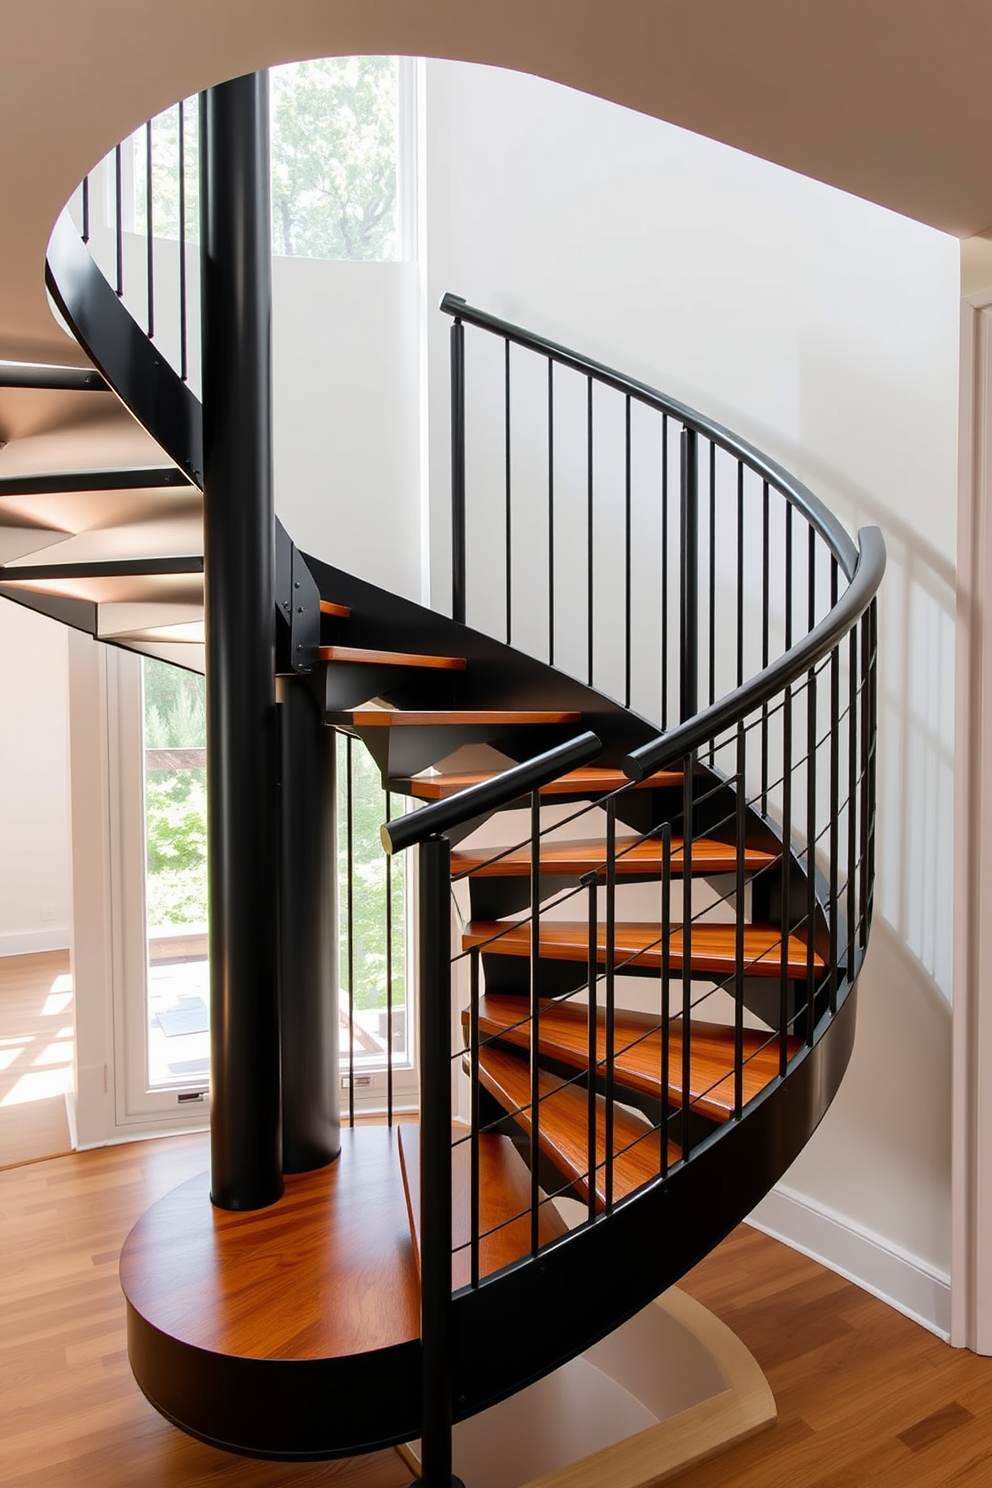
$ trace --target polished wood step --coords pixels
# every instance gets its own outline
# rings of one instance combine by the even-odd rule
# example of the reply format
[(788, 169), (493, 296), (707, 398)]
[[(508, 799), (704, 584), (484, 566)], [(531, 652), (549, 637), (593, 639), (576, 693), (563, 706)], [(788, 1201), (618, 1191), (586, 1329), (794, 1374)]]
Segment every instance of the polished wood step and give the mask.
[[(690, 1040), (690, 1109), (720, 1123), (729, 1119), (735, 1110), (733, 1027), (692, 1020)], [(662, 1039), (660, 1020), (653, 1014), (618, 1008), (614, 1016), (614, 1077), (619, 1087), (661, 1099)], [(541, 1057), (578, 1070), (588, 1069), (588, 1011), (585, 1005), (559, 1000), (541, 1000), (539, 1046)], [(528, 1005), (523, 999), (497, 994), (480, 998), (480, 1038), (495, 1038), (529, 1052), (531, 1037)], [(743, 1029), (742, 1101), (745, 1105), (779, 1074), (779, 1035), (763, 1030)], [(667, 1098), (670, 1105), (680, 1107), (683, 1100), (682, 1064), (683, 1046), (681, 1018), (672, 1018), (669, 1025)], [(597, 1010), (597, 1062), (606, 1066), (606, 1011)], [(788, 1038), (789, 1058), (801, 1048), (801, 1039)], [(462, 1013), (463, 1031), (468, 1038), (469, 1013)]]
[(321, 614), (333, 616), (340, 618), (349, 618), (351, 613), (350, 607), (329, 600), (321, 599), (319, 605), (319, 610)]
[(441, 710), (423, 711), (377, 708), (349, 710), (332, 718), (334, 722), (344, 721), (360, 729), (384, 728), (464, 726), (462, 727), (533, 725), (554, 725), (577, 724), (581, 722), (581, 714), (575, 711), (509, 710)]
[[(635, 784), (620, 770), (600, 767), (585, 767), (567, 773), (541, 788), (541, 797), (606, 795), (624, 786), (634, 789), (667, 788), (683, 785), (682, 772), (664, 771), (658, 772)], [(481, 772), (463, 771), (399, 778), (391, 782), (393, 789), (427, 801), (447, 799), (467, 788), (495, 778), (499, 771)]]
[[(479, 1135), (479, 1275), (483, 1278), (531, 1254), (530, 1202), (531, 1194), (530, 1172), (509, 1138), (492, 1132)], [(452, 1125), (452, 1287), (455, 1291), (471, 1283), (472, 1208), (471, 1203), (471, 1152), (468, 1127)], [(420, 1273), (420, 1126), (409, 1124), (398, 1128), (399, 1145), (415, 1260)], [(550, 1202), (544, 1201), (539, 1212), (539, 1244), (543, 1246), (567, 1233), (567, 1226)]]
[[(531, 848), (529, 842), (511, 848), (491, 847), (460, 847), (452, 852), (451, 874), (481, 877), (520, 877), (531, 872)], [(540, 870), (542, 874), (577, 876), (596, 870), (605, 877), (607, 850), (606, 839), (563, 841), (542, 839), (540, 847)], [(615, 872), (619, 876), (661, 876), (664, 869), (664, 855), (661, 841), (658, 837), (621, 839), (616, 840)], [(699, 837), (692, 843), (692, 868), (694, 873), (705, 874), (734, 872), (738, 863), (734, 845)], [(745, 847), (744, 868), (750, 874), (780, 861), (776, 855), (761, 849)], [(670, 864), (673, 876), (682, 876), (684, 865), (683, 838), (672, 836)]]
[(451, 670), (465, 670), (466, 662), (465, 658), (376, 650), (338, 645), (319, 646), (319, 659), (324, 662), (333, 662), (393, 667), (397, 666)]
[[(733, 924), (698, 923), (691, 928), (691, 972), (721, 978), (731, 975), (735, 970), (736, 928)], [(661, 926), (656, 922), (624, 922), (615, 926), (615, 966), (639, 970), (662, 969)], [(461, 942), (465, 951), (477, 945), (492, 955), (529, 956), (531, 945), (530, 922), (474, 921), (467, 926)], [(779, 927), (749, 924), (744, 927), (744, 967), (746, 976), (777, 977), (781, 973), (782, 939)], [(587, 923), (540, 920), (540, 956), (545, 959), (583, 962), (588, 959), (588, 928)], [(787, 938), (787, 973), (790, 979), (804, 979), (807, 974), (807, 943), (794, 934)], [(680, 974), (684, 968), (683, 926), (672, 925), (668, 962), (671, 972)], [(600, 923), (597, 938), (598, 963), (605, 964), (606, 926)], [(814, 975), (824, 971), (823, 959), (814, 951), (812, 962)]]
[[(539, 1078), (538, 1144), (545, 1157), (563, 1174), (583, 1200), (589, 1199), (588, 1152), (589, 1092), (541, 1070)], [(662, 1174), (660, 1133), (639, 1115), (615, 1104), (613, 1115), (613, 1200), (619, 1200)], [(493, 1046), (480, 1050), (480, 1081), (486, 1089), (529, 1135), (532, 1126), (530, 1073), (526, 1062)], [(595, 1205), (600, 1212), (606, 1207), (606, 1102), (596, 1095), (596, 1146)], [(675, 1143), (668, 1142), (668, 1166), (680, 1160), (680, 1150)]]

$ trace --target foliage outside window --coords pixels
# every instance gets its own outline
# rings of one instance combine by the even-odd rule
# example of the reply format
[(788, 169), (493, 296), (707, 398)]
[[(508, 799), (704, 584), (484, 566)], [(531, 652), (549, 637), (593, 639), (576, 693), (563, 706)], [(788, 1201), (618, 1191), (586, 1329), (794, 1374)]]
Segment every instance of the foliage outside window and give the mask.
[[(344, 260), (391, 261), (398, 257), (398, 64), (394, 57), (347, 57), (306, 61), (270, 70), (272, 230), (273, 252), (280, 255)], [(178, 239), (180, 222), (179, 111), (175, 106), (152, 121), (153, 228), (155, 237)], [(185, 102), (183, 136), (187, 242), (198, 242), (198, 104), (194, 97)], [(147, 139), (144, 127), (133, 135), (133, 227), (138, 234), (147, 232)]]
[[(170, 925), (206, 925), (207, 907), (206, 774), (204, 764), (185, 763), (183, 768), (147, 768), (145, 777), (147, 874), (146, 903), (148, 926), (157, 929)], [(201, 676), (147, 657), (144, 663), (144, 717), (146, 750), (183, 750), (188, 760), (206, 747), (205, 683)]]

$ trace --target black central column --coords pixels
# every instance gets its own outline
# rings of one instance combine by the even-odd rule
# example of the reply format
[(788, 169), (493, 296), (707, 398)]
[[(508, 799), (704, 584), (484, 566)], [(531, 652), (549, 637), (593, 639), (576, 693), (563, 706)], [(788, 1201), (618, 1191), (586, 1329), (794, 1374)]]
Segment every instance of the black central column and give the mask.
[(282, 1193), (278, 984), (278, 842), (276, 770), (274, 517), (271, 433), (271, 288), (268, 81), (264, 72), (235, 79), (200, 95), (205, 590), (211, 1009), (211, 1196), (217, 1206), (241, 1211), (276, 1202)]

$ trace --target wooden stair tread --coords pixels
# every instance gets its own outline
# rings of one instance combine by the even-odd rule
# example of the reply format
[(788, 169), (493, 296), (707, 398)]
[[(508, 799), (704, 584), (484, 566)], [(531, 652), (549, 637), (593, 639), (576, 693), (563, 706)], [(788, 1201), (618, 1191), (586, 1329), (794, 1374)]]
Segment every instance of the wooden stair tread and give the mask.
[[(720, 978), (734, 971), (736, 947), (736, 925), (701, 923), (691, 926), (691, 969), (698, 973), (709, 972)], [(627, 963), (640, 969), (661, 969), (661, 925), (657, 922), (621, 922), (615, 926), (615, 964)], [(467, 926), (462, 938), (463, 950), (483, 945), (487, 954), (530, 955), (531, 923), (473, 921)], [(781, 975), (781, 930), (776, 926), (748, 924), (744, 928), (745, 975), (771, 977)], [(542, 958), (586, 962), (588, 955), (588, 928), (586, 922), (542, 921), (540, 928), (540, 950)], [(789, 935), (787, 945), (787, 966), (790, 979), (807, 977), (807, 944), (797, 936)], [(674, 924), (671, 931), (669, 965), (672, 972), (683, 972), (683, 926)], [(598, 962), (605, 962), (606, 925), (598, 925)], [(825, 969), (823, 959), (814, 951), (812, 964), (815, 974)]]
[[(690, 1108), (716, 1122), (728, 1120), (734, 1112), (734, 1030), (731, 1026), (693, 1021), (691, 1025)], [(617, 1008), (614, 1017), (614, 1076), (618, 1086), (661, 1099), (662, 1038), (659, 1019), (652, 1014)], [(587, 1010), (584, 1005), (558, 1000), (541, 1002), (539, 1044), (541, 1055), (560, 1064), (583, 1070), (587, 1068), (588, 1044)], [(512, 996), (492, 994), (480, 998), (480, 1038), (496, 1038), (525, 1050), (531, 1048), (527, 1002)], [(779, 1074), (778, 1036), (762, 1030), (743, 1029), (742, 1101), (746, 1104)], [(668, 1102), (675, 1107), (682, 1104), (682, 1022), (676, 1017), (669, 1024)], [(605, 1011), (598, 1010), (597, 1060), (606, 1062)], [(790, 1058), (801, 1047), (802, 1040), (790, 1036), (787, 1049)], [(467, 1036), (468, 1012), (462, 1012), (462, 1024)]]
[[(529, 873), (531, 866), (530, 843), (525, 843), (509, 850), (493, 847), (458, 848), (452, 852), (451, 874), (468, 874), (481, 877), (518, 877)], [(596, 870), (605, 874), (606, 839), (564, 841), (542, 840), (540, 852), (540, 871), (549, 874), (577, 875)], [(630, 838), (629, 845), (619, 837), (616, 844), (616, 872), (618, 876), (646, 874), (661, 876), (663, 869), (662, 843), (658, 838)], [(733, 872), (736, 867), (736, 849), (733, 845), (706, 838), (695, 838), (692, 845), (693, 870), (702, 873)], [(777, 861), (776, 856), (761, 849), (745, 847), (744, 859), (745, 871), (754, 872)], [(681, 876), (683, 864), (683, 841), (674, 835), (671, 842), (671, 868), (673, 875)]]
[[(492, 1132), (479, 1135), (479, 1275), (483, 1278), (531, 1254), (530, 1206), (531, 1186), (529, 1171), (509, 1138)], [(452, 1124), (452, 1290), (471, 1284), (471, 1153), (467, 1127)], [(399, 1146), (416, 1266), (420, 1274), (420, 1126), (409, 1124), (398, 1127)], [(567, 1233), (567, 1226), (549, 1201), (541, 1204), (539, 1219), (539, 1243), (543, 1246)]]
[[(681, 786), (683, 778), (682, 772), (661, 771), (635, 784), (620, 770), (601, 767), (585, 767), (567, 773), (544, 786), (540, 792), (542, 796), (608, 794), (622, 786), (629, 786), (635, 789)], [(416, 798), (430, 801), (446, 799), (469, 787), (492, 779), (499, 771), (484, 772), (454, 772), (397, 779), (391, 782), (392, 787), (410, 794)]]
[(425, 654), (416, 654), (392, 651), (384, 651), (337, 645), (319, 646), (319, 659), (324, 662), (335, 662), (392, 666), (402, 666), (456, 670), (465, 670), (466, 660), (462, 658)]
[(573, 711), (455, 710), (414, 711), (381, 708), (354, 709), (333, 715), (333, 721), (344, 719), (359, 728), (388, 728), (408, 726), (431, 726), (462, 725), (571, 724), (581, 722), (581, 714)]
[[(583, 1199), (588, 1200), (588, 1092), (576, 1085), (564, 1083), (545, 1071), (539, 1073), (539, 1145), (543, 1153), (566, 1177)], [(636, 1113), (615, 1105), (613, 1116), (613, 1200), (621, 1199), (661, 1174), (660, 1133)], [(530, 1073), (526, 1062), (502, 1050), (490, 1047), (480, 1050), (480, 1082), (529, 1135), (531, 1128), (531, 1096)], [(606, 1161), (605, 1100), (596, 1095), (596, 1208), (602, 1212), (606, 1203)], [(668, 1166), (679, 1160), (680, 1150), (674, 1142), (668, 1142)]]
[(319, 603), (319, 613), (334, 616), (341, 618), (349, 618), (351, 613), (350, 607), (329, 600), (321, 599)]

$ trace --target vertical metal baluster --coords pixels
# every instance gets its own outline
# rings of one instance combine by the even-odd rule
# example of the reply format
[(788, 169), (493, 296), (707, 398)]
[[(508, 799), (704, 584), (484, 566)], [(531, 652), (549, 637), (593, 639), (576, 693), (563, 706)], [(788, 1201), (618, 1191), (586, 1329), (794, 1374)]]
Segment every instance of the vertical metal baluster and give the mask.
[(783, 697), (782, 712), (782, 812), (781, 835), (782, 850), (781, 869), (781, 901), (780, 990), (779, 1073), (784, 1077), (788, 1061), (789, 1013), (790, 986), (789, 967), (791, 851), (792, 809), (792, 695), (790, 687), (786, 687)]
[(669, 530), (669, 488), (668, 415), (662, 414), (662, 455), (661, 549), (661, 726), (663, 730), (667, 728), (668, 714), (669, 666), (668, 653), (668, 608)]
[[(393, 945), (392, 888), (392, 856), (388, 853), (385, 858), (385, 946), (386, 968), (386, 1026), (387, 1048), (387, 1125), (391, 1127), (393, 1123), (394, 1067), (394, 1028), (392, 951)], [(385, 794), (385, 820), (387, 825), (391, 819), (391, 796), (388, 789)]]
[(625, 571), (624, 584), (625, 600), (624, 604), (625, 624), (625, 705), (628, 709), (631, 704), (632, 669), (631, 647), (632, 641), (631, 593), (632, 533), (632, 475), (631, 452), (631, 399), (629, 393), (625, 399)]
[(807, 592), (808, 599), (807, 616), (807, 633), (815, 629), (816, 619), (816, 533), (811, 523), (808, 523), (808, 547)]
[(875, 864), (876, 830), (875, 810), (877, 778), (877, 714), (878, 694), (877, 671), (878, 625), (877, 619), (878, 609), (877, 598), (873, 598), (868, 612), (870, 648), (868, 665), (869, 669), (869, 774), (868, 799), (871, 805), (868, 824), (868, 891), (866, 937), (870, 928), (875, 890)]
[(90, 237), (90, 178), (88, 174), (82, 181), (82, 241), (88, 244)]
[(590, 375), (587, 379), (587, 595), (587, 683), (591, 686), (593, 682), (594, 662), (594, 469), (593, 465), (594, 451), (593, 418), (593, 380)]
[(555, 499), (554, 432), (554, 362), (549, 356), (548, 361), (548, 657), (549, 665), (554, 665), (555, 649)]
[(181, 99), (178, 105), (178, 166), (179, 170), (178, 191), (179, 235), (179, 319), (180, 341), (180, 375), (183, 381), (188, 381), (188, 327), (187, 282), (186, 215), (185, 171), (185, 116), (184, 103)]
[(807, 679), (807, 793), (806, 808), (807, 826), (806, 925), (807, 944), (806, 953), (806, 1037), (808, 1045), (812, 1046), (815, 1021), (815, 973), (814, 966), (816, 919), (816, 868), (815, 851), (816, 829), (817, 719), (817, 680), (815, 667), (810, 669)]
[(785, 631), (785, 649), (787, 650), (792, 646), (793, 634), (794, 587), (793, 576), (793, 508), (791, 502), (786, 502), (785, 509), (785, 594), (784, 615)]
[[(770, 544), (769, 523), (769, 484), (764, 480), (762, 496), (762, 596), (761, 669), (768, 667), (769, 657)], [(768, 814), (768, 707), (766, 702), (762, 707), (761, 740), (761, 808), (763, 816)]]
[(479, 1153), (480, 1131), (480, 1054), (479, 1031), (480, 977), (480, 953), (478, 947), (473, 947), (470, 954), (470, 1079), (471, 1185), (470, 1207), (471, 1265), (471, 1286), (478, 1288), (480, 1280), (480, 1174)]
[(858, 792), (857, 788), (858, 748), (857, 725), (857, 697), (858, 627), (854, 625), (849, 635), (849, 698), (848, 721), (848, 844), (847, 919), (847, 976), (850, 984), (855, 974), (857, 810)]
[(667, 1175), (669, 1166), (670, 1096), (671, 976), (671, 889), (672, 867), (672, 835), (671, 822), (667, 821), (662, 825), (661, 928), (661, 988), (660, 1007), (661, 1029), (661, 1058), (660, 1077), (661, 1099), (660, 1140), (662, 1174)]
[(505, 337), (504, 344), (504, 453), (505, 475), (505, 636), (507, 645), (511, 644), (512, 628), (512, 522), (511, 393), (510, 341)]
[[(715, 548), (716, 505), (716, 447), (711, 440), (709, 452), (709, 497), (708, 572), (709, 606), (708, 641), (708, 700), (712, 705), (716, 696), (715, 675), (716, 581)], [(711, 739), (710, 748), (710, 764), (715, 760), (715, 740)]]
[(530, 1241), (532, 1253), (536, 1255), (539, 1245), (540, 1095), (540, 859), (541, 841), (540, 794), (537, 790), (531, 793), (530, 822), (531, 844), (530, 881), (531, 917), (530, 990), (530, 1073), (531, 1124), (530, 1159)]
[(451, 384), (451, 513), (452, 617), (456, 622), (465, 623), (466, 613), (466, 528), (465, 355), (464, 325), (457, 316), (453, 321), (450, 332)]
[(743, 1043), (744, 1013), (745, 901), (746, 889), (745, 860), (747, 841), (746, 758), (746, 735), (743, 719), (737, 725), (736, 766), (736, 835), (735, 930), (734, 994), (735, 1009), (734, 1026), (734, 1110), (737, 1120), (741, 1117), (743, 1102)]
[(116, 293), (119, 299), (123, 297), (124, 289), (123, 248), (123, 194), (122, 171), (122, 143), (115, 146), (115, 194), (116, 228)]
[(737, 507), (737, 531), (736, 535), (737, 547), (737, 661), (736, 684), (739, 688), (744, 682), (744, 494), (744, 463), (738, 460)]
[(869, 755), (871, 732), (871, 699), (870, 682), (871, 628), (870, 611), (866, 611), (860, 622), (861, 644), (861, 683), (860, 756), (861, 760), (860, 781), (860, 865), (859, 906), (859, 943), (862, 951), (867, 944), (868, 924), (869, 864)]
[(146, 137), (146, 218), (147, 240), (146, 256), (147, 270), (147, 332), (149, 339), (153, 339), (155, 323), (154, 310), (154, 247), (153, 192), (152, 122), (150, 119), (145, 125)]
[[(816, 795), (818, 764), (817, 721), (817, 674), (815, 665), (808, 673), (807, 752), (807, 901), (806, 910), (807, 932), (807, 1043), (812, 1046), (815, 1017), (815, 978), (814, 965), (816, 918)], [(815, 625), (816, 601), (816, 535), (812, 524), (808, 524), (807, 609), (807, 632), (812, 631)]]
[(346, 894), (346, 915), (347, 937), (349, 1053), (348, 1059), (349, 1077), (349, 1126), (355, 1127), (355, 1080), (354, 1035), (355, 999), (354, 976), (354, 815), (353, 736), (346, 735), (346, 788), (347, 794), (346, 817), (347, 881)]
[(605, 1078), (604, 1082), (605, 1200), (605, 1213), (612, 1212), (614, 1197), (614, 1114), (615, 1086), (615, 972), (616, 950), (616, 802), (611, 796), (607, 802), (606, 853), (605, 992)]
[(693, 800), (694, 756), (690, 753), (683, 761), (683, 811), (682, 889), (683, 905), (682, 930), (682, 1103), (681, 1142), (683, 1157), (689, 1159), (691, 1148), (690, 1114), (691, 1100), (692, 901), (693, 825), (694, 821)]
[(698, 497), (697, 432), (685, 426), (681, 441), (681, 508), (680, 627), (680, 721), (684, 722), (698, 711), (698, 635), (699, 617), (698, 594)]
[[(839, 836), (840, 696), (840, 644), (831, 651), (830, 666), (830, 788), (829, 871), (829, 1004), (831, 1014), (836, 1013), (838, 982), (838, 936)], [(836, 557), (831, 557), (830, 608), (836, 606), (838, 595), (838, 563)]]
[(598, 875), (594, 870), (582, 876), (581, 882), (587, 889), (587, 970), (588, 994), (587, 1025), (587, 1157), (588, 1179), (587, 1212), (589, 1221), (595, 1220), (597, 1210), (597, 1104), (598, 1036), (597, 988), (598, 974), (597, 943), (598, 911), (597, 900)]

